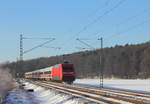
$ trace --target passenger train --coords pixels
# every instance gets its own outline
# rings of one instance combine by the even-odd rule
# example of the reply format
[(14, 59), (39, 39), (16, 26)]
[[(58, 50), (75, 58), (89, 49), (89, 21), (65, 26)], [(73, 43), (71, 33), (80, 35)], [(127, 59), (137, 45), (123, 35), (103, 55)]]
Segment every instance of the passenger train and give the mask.
[(75, 79), (75, 72), (73, 64), (65, 63), (61, 64), (59, 64), (52, 66), (37, 70), (29, 72), (26, 72), (24, 75), (26, 79), (41, 80), (54, 81), (59, 82), (63, 82), (71, 84)]

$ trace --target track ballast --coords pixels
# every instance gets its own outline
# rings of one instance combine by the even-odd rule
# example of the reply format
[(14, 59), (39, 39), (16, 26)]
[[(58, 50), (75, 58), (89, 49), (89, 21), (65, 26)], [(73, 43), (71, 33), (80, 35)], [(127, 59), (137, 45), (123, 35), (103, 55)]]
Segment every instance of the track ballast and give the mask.
[(150, 102), (150, 94), (141, 93), (128, 91), (114, 89), (104, 88), (91, 87), (82, 85), (71, 85), (62, 83), (58, 83), (45, 81), (29, 81), (32, 83), (43, 87), (55, 89), (61, 92), (75, 96), (95, 102), (102, 104), (149, 104)]

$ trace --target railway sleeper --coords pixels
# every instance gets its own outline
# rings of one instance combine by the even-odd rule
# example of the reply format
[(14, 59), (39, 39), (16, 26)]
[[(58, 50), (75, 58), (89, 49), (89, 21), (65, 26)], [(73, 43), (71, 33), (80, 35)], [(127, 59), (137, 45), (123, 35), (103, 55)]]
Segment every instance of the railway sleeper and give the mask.
[[(109, 93), (104, 91), (99, 91), (99, 92), (96, 92), (95, 90), (94, 92), (96, 92), (97, 94), (102, 94), (104, 97), (118, 97), (118, 98), (125, 98), (125, 99), (136, 100), (136, 101), (140, 101), (140, 102), (148, 103), (148, 104), (150, 103), (150, 100), (142, 99), (141, 98), (138, 98), (139, 96), (137, 97), (136, 96), (131, 96), (131, 95), (120, 95), (120, 94), (113, 94), (113, 93)], [(76, 88), (76, 87), (70, 87), (70, 86), (67, 86), (67, 87), (66, 86), (63, 86), (63, 87), (65, 87), (65, 88), (71, 88), (72, 89), (72, 88), (75, 88), (75, 89), (81, 89), (81, 90), (85, 90), (84, 88)], [(87, 89), (87, 90), (90, 90), (90, 91), (85, 91), (90, 93), (93, 92), (93, 90)], [(89, 95), (85, 95), (84, 97), (88, 98), (89, 97)], [(143, 104), (143, 103), (140, 103), (140, 104)], [(47, 83), (45, 83), (46, 85)], [(40, 85), (39, 83), (38, 85)], [(56, 84), (55, 85), (56, 86)], [(54, 85), (53, 86), (54, 86)], [(44, 87), (44, 86), (43, 86)], [(61, 86), (62, 87), (62, 86)], [(58, 89), (58, 88), (57, 88)]]
[[(150, 103), (150, 100), (145, 99), (147, 98), (142, 98), (141, 94), (140, 96), (132, 95), (134, 96), (130, 95), (120, 94), (116, 94), (109, 92), (102, 91), (102, 90), (97, 92), (96, 90), (92, 90), (87, 88), (83, 89), (85, 88), (77, 87), (83, 90), (86, 90), (84, 89), (88, 90), (89, 94), (91, 92), (93, 92), (101, 94), (106, 97), (112, 97), (110, 96), (124, 98), (134, 100), (140, 101), (146, 103)], [(141, 98), (140, 99), (140, 97), (141, 97)]]

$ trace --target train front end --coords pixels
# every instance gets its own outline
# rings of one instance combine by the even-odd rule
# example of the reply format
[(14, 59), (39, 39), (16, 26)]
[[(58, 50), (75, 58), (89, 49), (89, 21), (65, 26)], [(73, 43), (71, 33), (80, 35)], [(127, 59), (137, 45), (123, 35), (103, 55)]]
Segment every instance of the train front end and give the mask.
[(75, 72), (73, 64), (61, 64), (62, 66), (62, 78), (63, 82), (71, 84), (71, 82), (72, 84), (75, 79)]

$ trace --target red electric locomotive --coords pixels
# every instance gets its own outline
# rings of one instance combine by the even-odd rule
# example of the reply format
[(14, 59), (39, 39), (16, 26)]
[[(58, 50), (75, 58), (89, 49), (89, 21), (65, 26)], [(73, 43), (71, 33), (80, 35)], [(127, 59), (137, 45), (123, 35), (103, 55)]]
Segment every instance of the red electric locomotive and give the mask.
[(42, 80), (48, 80), (60, 82), (72, 83), (75, 79), (75, 72), (73, 64), (65, 63), (63, 64), (59, 64), (49, 67), (48, 67), (34, 71), (25, 73), (25, 78), (29, 79)]

